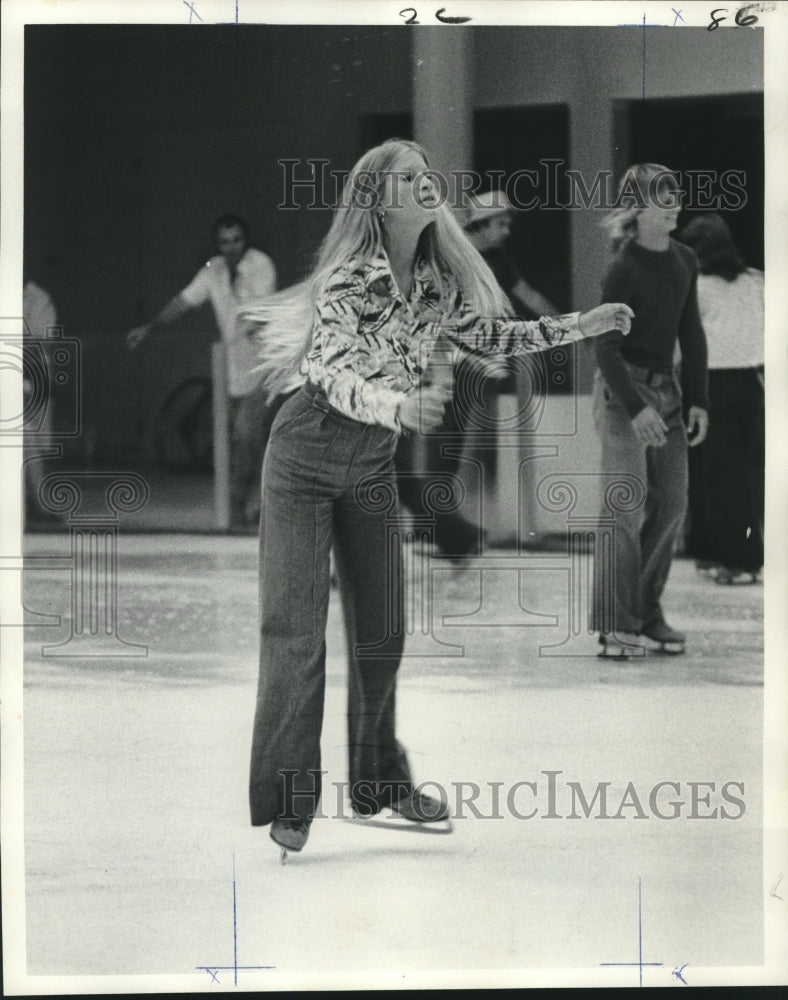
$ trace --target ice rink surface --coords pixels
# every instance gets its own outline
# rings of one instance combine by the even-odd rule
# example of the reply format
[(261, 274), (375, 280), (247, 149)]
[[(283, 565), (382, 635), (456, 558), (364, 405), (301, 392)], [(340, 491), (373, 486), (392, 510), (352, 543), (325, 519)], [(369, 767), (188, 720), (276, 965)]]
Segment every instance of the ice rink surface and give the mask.
[(133, 534), (118, 540), (115, 637), (93, 639), (74, 657), (71, 573), (46, 566), (71, 545), (66, 534), (26, 537), (24, 707), (24, 803), (27, 965), (29, 976), (169, 976), (176, 989), (453, 985), (559, 983), (558, 970), (592, 970), (596, 981), (623, 986), (701, 985), (710, 971), (764, 963), (763, 774), (763, 586), (718, 587), (682, 558), (675, 561), (665, 594), (668, 622), (688, 632), (687, 655), (614, 662), (598, 659), (596, 639), (582, 628), (586, 557), (573, 561), (560, 552), (493, 551), (461, 568), (409, 547), (410, 624), (398, 693), (398, 723), (417, 781), (448, 794), (456, 818), (450, 837), (367, 828), (345, 822), (345, 660), (338, 592), (332, 591), (328, 639), (323, 818), (315, 821), (306, 849), (283, 866), (267, 830), (248, 825), (247, 778), (257, 667), (257, 551), (255, 538)]

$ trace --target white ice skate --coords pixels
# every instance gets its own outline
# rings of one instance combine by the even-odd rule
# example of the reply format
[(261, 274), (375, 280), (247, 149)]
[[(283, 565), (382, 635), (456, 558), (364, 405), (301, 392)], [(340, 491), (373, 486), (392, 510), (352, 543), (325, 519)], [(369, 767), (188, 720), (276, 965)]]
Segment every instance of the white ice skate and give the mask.
[(280, 859), (283, 866), (288, 860), (288, 851), (300, 852), (305, 845), (309, 835), (309, 824), (301, 820), (274, 820), (271, 826), (270, 837), (281, 849)]
[(673, 655), (679, 655), (684, 653), (686, 648), (686, 635), (663, 622), (659, 622), (654, 625), (642, 628), (641, 640), (645, 641), (645, 645), (648, 651)]
[(637, 634), (626, 632), (604, 633), (599, 636), (600, 649), (598, 653), (598, 657), (619, 660), (627, 660), (632, 657), (643, 657), (646, 651), (643, 642)]
[(717, 584), (730, 586), (749, 585), (757, 584), (759, 581), (758, 573), (742, 570), (731, 569), (720, 567), (717, 571), (715, 581)]
[(424, 794), (417, 789), (371, 816), (366, 816), (354, 808), (353, 814), (347, 821), (360, 825), (392, 830), (432, 834), (447, 834), (452, 832), (453, 828), (447, 804)]

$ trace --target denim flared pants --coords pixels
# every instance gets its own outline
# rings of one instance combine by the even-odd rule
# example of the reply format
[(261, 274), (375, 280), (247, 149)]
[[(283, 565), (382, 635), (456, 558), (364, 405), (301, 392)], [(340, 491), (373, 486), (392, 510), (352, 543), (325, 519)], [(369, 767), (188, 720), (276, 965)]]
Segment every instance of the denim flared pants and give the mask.
[(646, 446), (638, 440), (627, 412), (610, 391), (600, 373), (596, 373), (594, 389), (594, 420), (601, 442), (602, 471), (611, 482), (619, 474), (626, 491), (636, 483), (635, 493), (642, 500), (614, 511), (615, 524), (614, 549), (610, 566), (595, 566), (591, 629), (605, 633), (638, 633), (664, 622), (661, 600), (670, 569), (676, 542), (683, 528), (687, 506), (688, 478), (687, 436), (683, 420), (682, 393), (674, 372), (654, 372), (629, 364), (628, 368), (642, 398), (658, 412), (667, 426), (666, 443), (661, 447)]
[(334, 548), (348, 642), (348, 756), (351, 797), (362, 812), (373, 812), (409, 791), (410, 774), (406, 756), (395, 736), (395, 685), (404, 642), (402, 557), (396, 523), (397, 499), (393, 460), (397, 434), (383, 427), (354, 421), (330, 407), (322, 390), (307, 385), (286, 401), (274, 421), (264, 462), (260, 552), (260, 663), (250, 771), (251, 824), (265, 826), (277, 818), (311, 819), (317, 810), (321, 789), (321, 738), (325, 685), (326, 628), (330, 589), (330, 551)]

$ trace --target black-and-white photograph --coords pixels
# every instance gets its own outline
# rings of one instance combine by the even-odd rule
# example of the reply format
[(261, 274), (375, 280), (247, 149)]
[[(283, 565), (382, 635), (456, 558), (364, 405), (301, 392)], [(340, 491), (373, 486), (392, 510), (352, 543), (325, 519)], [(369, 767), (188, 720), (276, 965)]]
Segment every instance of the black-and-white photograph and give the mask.
[(785, 74), (788, 11), (779, 3), (489, 2), (420, 5), (197, 0), (134, 4), (6, 0), (2, 12), (1, 544), (3, 973), (5, 995), (786, 984), (786, 483)]

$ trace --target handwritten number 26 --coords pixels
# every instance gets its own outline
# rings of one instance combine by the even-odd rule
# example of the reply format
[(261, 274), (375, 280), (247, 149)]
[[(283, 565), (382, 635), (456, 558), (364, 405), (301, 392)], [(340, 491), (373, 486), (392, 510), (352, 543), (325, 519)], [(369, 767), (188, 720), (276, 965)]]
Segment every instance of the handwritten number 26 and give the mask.
[[(434, 13), (436, 20), (443, 24), (463, 24), (473, 19), (471, 17), (463, 16), (451, 16), (446, 13), (446, 8), (442, 7)], [(404, 23), (409, 25), (421, 23), (417, 19), (418, 14), (416, 8), (405, 8), (399, 12), (400, 16), (410, 15)]]

